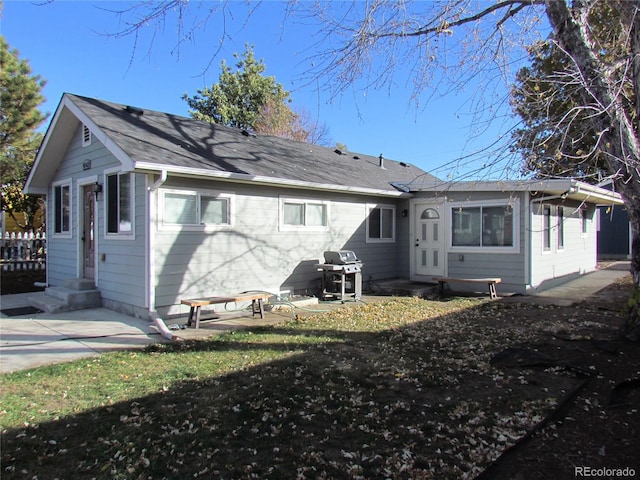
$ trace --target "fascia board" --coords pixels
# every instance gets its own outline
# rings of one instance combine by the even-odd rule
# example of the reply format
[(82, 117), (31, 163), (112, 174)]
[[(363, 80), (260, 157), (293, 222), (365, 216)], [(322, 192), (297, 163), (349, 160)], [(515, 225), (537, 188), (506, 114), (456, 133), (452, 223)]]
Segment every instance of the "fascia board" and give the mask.
[(47, 191), (42, 192), (40, 187), (32, 187), (31, 185), (38, 170), (39, 169), (41, 160), (52, 136), (56, 126), (57, 126), (64, 108), (63, 104), (64, 98), (63, 96), (63, 101), (58, 106), (50, 123), (44, 138), (37, 153), (25, 183), (23, 190), (25, 194), (46, 194)]
[(231, 181), (239, 183), (258, 184), (273, 186), (280, 186), (312, 190), (330, 191), (353, 194), (381, 196), (399, 198), (413, 198), (412, 194), (399, 191), (372, 189), (359, 187), (317, 183), (263, 176), (220, 171), (176, 167), (172, 167), (144, 162), (135, 162), (135, 171), (148, 171), (157, 173), (163, 171), (180, 176), (220, 179), (220, 180)]
[(623, 204), (622, 199), (618, 193), (583, 182), (572, 179), (547, 179), (549, 180), (494, 181), (435, 182), (421, 186), (419, 191), (448, 192), (478, 192), (482, 191), (511, 192), (519, 191), (538, 192), (561, 195), (566, 193), (568, 198), (595, 203), (601, 201), (610, 202), (614, 204)]
[(133, 162), (129, 156), (114, 142), (83, 112), (75, 105), (69, 97), (65, 94), (62, 98), (55, 113), (34, 161), (34, 163), (25, 182), (24, 192), (27, 194), (36, 194), (43, 195), (47, 193), (47, 189), (43, 187), (37, 187), (32, 184), (39, 170), (44, 167), (41, 164), (43, 157), (45, 157), (50, 148), (53, 148), (53, 136), (60, 135), (59, 128), (72, 128), (64, 124), (67, 122), (66, 112), (70, 112), (80, 122), (86, 125), (91, 131), (93, 136), (98, 140), (103, 143), (108, 150), (122, 163), (124, 171), (131, 171), (133, 168)]
[(88, 116), (68, 98), (65, 98), (67, 107), (78, 119), (90, 129), (92, 135), (102, 143), (121, 163), (124, 171), (132, 171), (134, 167), (134, 163), (128, 154), (123, 151), (120, 147), (93, 122), (89, 116)]

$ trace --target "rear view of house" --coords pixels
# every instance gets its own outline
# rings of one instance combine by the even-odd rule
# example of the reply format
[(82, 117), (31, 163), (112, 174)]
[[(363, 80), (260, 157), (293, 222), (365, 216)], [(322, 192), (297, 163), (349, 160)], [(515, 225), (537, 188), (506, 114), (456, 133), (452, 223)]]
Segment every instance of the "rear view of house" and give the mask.
[(206, 295), (221, 295), (250, 290), (317, 293), (321, 273), (315, 268), (325, 251), (353, 249), (364, 263), (364, 282), (401, 275), (408, 270), (408, 245), (408, 220), (402, 216), (412, 195), (393, 186), (395, 182), (407, 183), (426, 173), (414, 166), (377, 157), (359, 155), (210, 124), (196, 120), (73, 95), (65, 94), (56, 112), (27, 183), (26, 191), (46, 195), (48, 203), (49, 247), (48, 283), (53, 289), (84, 278), (98, 289), (103, 306), (146, 318), (152, 311), (164, 315), (182, 313), (181, 298)]
[(436, 276), (482, 277), (501, 276), (504, 290), (524, 293), (596, 268), (596, 246), (593, 216), (596, 204), (620, 204), (617, 194), (571, 180), (522, 183), (496, 182), (444, 183), (410, 164), (262, 135), (178, 116), (65, 93), (49, 127), (25, 187), (26, 193), (46, 195), (48, 238), (47, 290), (53, 296), (90, 298), (90, 302), (76, 301), (79, 306), (97, 303), (114, 310), (144, 318), (186, 313), (180, 299), (252, 291), (319, 294), (322, 276), (317, 267), (326, 251), (352, 250), (363, 263), (362, 278), (365, 287), (383, 279), (402, 278), (431, 283)]

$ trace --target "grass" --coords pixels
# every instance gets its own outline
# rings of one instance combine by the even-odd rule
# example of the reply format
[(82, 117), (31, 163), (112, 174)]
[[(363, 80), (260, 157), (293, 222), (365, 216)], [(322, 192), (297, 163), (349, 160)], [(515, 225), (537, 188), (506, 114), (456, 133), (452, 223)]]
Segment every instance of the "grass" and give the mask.
[[(489, 359), (507, 343), (527, 340), (522, 331), (495, 327), (495, 322), (515, 308), (477, 299), (460, 298), (447, 302), (432, 302), (416, 299), (398, 299), (320, 314), (286, 324), (231, 333), (201, 341), (154, 345), (143, 351), (117, 353), (2, 376), (2, 478), (306, 478), (472, 478), (545, 416), (572, 381), (546, 392), (517, 375), (491, 369)], [(492, 323), (482, 324), (482, 318), (492, 318)]]

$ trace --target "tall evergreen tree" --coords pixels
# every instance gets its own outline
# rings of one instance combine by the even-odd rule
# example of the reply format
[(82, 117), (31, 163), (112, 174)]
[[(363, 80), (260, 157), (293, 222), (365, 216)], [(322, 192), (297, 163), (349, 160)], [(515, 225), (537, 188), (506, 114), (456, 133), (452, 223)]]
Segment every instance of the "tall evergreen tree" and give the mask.
[(22, 190), (43, 135), (36, 130), (46, 118), (37, 108), (44, 100), (41, 91), (46, 82), (38, 75), (33, 75), (28, 62), (20, 59), (18, 51), (10, 48), (4, 37), (0, 36), (0, 158), (1, 184), (0, 197), (2, 210), (7, 211), (18, 223), (20, 219), (15, 214), (21, 211), (25, 215), (26, 223), (19, 223), (24, 230), (32, 228), (36, 212), (42, 203), (40, 199), (31, 195), (23, 195)]
[(287, 105), (290, 101), (289, 94), (281, 84), (277, 83), (275, 77), (262, 75), (267, 68), (262, 61), (256, 61), (252, 46), (246, 45), (242, 57), (237, 53), (233, 55), (237, 60), (235, 72), (223, 59), (218, 83), (197, 91), (197, 94), (191, 97), (185, 94), (181, 97), (189, 104), (191, 114), (194, 118), (217, 124), (225, 125), (254, 131), (262, 111), (273, 111), (276, 105), (278, 110), (291, 112), (291, 115), (279, 115), (286, 121), (290, 121), (296, 117)]

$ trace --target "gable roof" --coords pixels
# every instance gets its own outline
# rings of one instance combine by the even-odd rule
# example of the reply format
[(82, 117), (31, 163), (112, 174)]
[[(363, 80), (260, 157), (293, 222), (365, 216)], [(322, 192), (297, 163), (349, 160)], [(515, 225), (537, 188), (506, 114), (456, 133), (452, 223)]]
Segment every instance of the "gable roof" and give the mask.
[(69, 94), (64, 94), (37, 156), (25, 187), (26, 193), (46, 193), (46, 188), (56, 169), (73, 134), (81, 123), (88, 126), (95, 138), (101, 141), (123, 165), (123, 169), (131, 171), (164, 172), (176, 175), (214, 177), (255, 183), (289, 185), (297, 187), (405, 197), (406, 192), (396, 188), (394, 184), (406, 184), (419, 177), (426, 176), (432, 180), (437, 180), (413, 165), (385, 159), (383, 169), (377, 157), (351, 153), (337, 153), (333, 149), (271, 136), (250, 134), (237, 129), (209, 123), (185, 117)]

